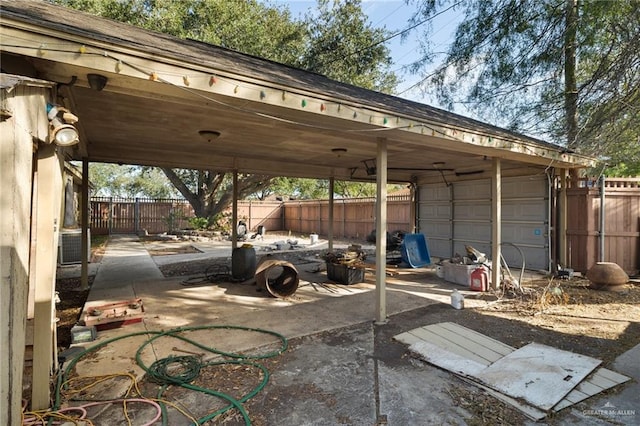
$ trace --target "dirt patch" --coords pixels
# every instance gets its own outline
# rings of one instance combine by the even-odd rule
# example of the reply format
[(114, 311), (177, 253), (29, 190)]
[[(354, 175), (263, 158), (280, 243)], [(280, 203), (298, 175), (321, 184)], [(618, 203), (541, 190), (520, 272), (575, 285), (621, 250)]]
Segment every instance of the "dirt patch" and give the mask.
[(146, 251), (152, 256), (160, 256), (180, 254), (188, 254), (201, 253), (201, 251), (191, 245), (177, 245), (173, 247), (161, 248), (150, 248)]
[[(71, 345), (71, 328), (78, 323), (83, 308), (90, 290), (81, 290), (81, 278), (67, 278), (56, 280), (56, 291), (60, 300), (56, 305), (56, 317), (59, 318), (57, 325), (57, 333), (58, 347), (67, 348)], [(91, 285), (95, 277), (89, 275), (89, 285)]]

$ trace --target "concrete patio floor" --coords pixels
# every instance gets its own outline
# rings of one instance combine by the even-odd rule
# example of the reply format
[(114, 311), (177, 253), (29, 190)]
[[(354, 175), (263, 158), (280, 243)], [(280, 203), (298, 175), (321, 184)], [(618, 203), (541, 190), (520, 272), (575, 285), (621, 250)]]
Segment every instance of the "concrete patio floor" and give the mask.
[[(183, 278), (164, 278), (157, 267), (174, 256), (151, 257), (136, 236), (116, 236), (111, 238), (91, 289), (85, 309), (123, 300), (142, 299), (145, 317), (139, 322), (99, 332), (96, 341), (75, 345), (84, 348), (105, 345), (74, 365), (80, 376), (98, 376), (128, 372), (140, 378), (145, 371), (136, 364), (136, 353), (149, 339), (148, 331), (164, 331), (178, 327), (229, 326), (268, 330), (297, 341), (295, 347), (284, 354), (283, 363), (262, 392), (254, 397), (266, 400), (272, 395), (280, 395), (281, 403), (262, 415), (261, 424), (294, 425), (383, 425), (466, 424), (472, 414), (456, 405), (448, 389), (453, 385), (477, 392), (476, 388), (451, 374), (425, 363), (403, 357), (406, 347), (392, 340), (393, 335), (421, 325), (421, 316), (435, 312), (454, 319), (457, 311), (449, 305), (451, 292), (455, 287), (466, 296), (465, 307), (479, 307), (490, 303), (479, 293), (471, 292), (438, 278), (433, 268), (408, 269), (388, 278), (386, 295), (388, 320), (387, 324), (375, 324), (375, 277), (368, 271), (363, 283), (348, 286), (328, 284), (326, 274), (317, 270), (323, 261), (311, 257), (303, 258), (296, 264), (301, 284), (293, 296), (286, 299), (274, 298), (251, 283), (213, 283), (205, 281), (186, 286)], [(272, 335), (236, 330), (203, 329), (189, 332), (189, 338), (226, 352), (243, 353), (276, 348), (279, 343)], [(167, 356), (206, 352), (185, 341), (170, 337), (153, 341), (139, 355), (146, 366)], [(585, 415), (575, 410), (564, 410), (563, 424), (611, 424), (608, 419)], [(102, 388), (100, 399), (119, 398), (127, 392), (127, 382)], [(122, 420), (122, 410), (103, 411), (94, 424), (115, 424)], [(303, 392), (295, 396), (302, 385), (330, 398), (311, 397)], [(189, 424), (184, 417), (173, 412), (169, 424)], [(205, 397), (195, 395), (191, 401), (195, 406), (207, 403)], [(204, 256), (197, 254), (172, 258), (179, 261)], [(135, 424), (145, 424), (145, 413), (142, 409)], [(628, 366), (640, 350), (637, 346), (635, 354), (626, 356)], [(215, 354), (205, 353), (203, 359), (216, 358)], [(637, 392), (638, 371), (636, 367), (634, 385)], [(216, 246), (216, 256), (225, 254)], [(628, 393), (631, 400), (638, 394)], [(231, 257), (229, 245), (226, 256)]]

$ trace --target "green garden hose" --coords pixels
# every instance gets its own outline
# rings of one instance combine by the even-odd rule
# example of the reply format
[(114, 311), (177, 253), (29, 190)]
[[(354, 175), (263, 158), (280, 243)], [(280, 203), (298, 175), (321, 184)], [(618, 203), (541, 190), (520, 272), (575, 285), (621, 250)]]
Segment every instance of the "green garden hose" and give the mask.
[[(254, 396), (265, 387), (269, 379), (269, 372), (264, 366), (247, 360), (264, 359), (274, 357), (286, 351), (288, 343), (285, 337), (276, 332), (257, 328), (229, 325), (211, 325), (207, 326), (180, 327), (166, 331), (148, 331), (132, 333), (110, 339), (90, 347), (71, 360), (59, 374), (56, 386), (54, 410), (60, 409), (61, 401), (61, 392), (67, 378), (79, 360), (85, 356), (113, 342), (136, 336), (144, 335), (153, 336), (148, 339), (138, 348), (135, 358), (137, 363), (153, 381), (159, 382), (163, 385), (158, 394), (158, 400), (169, 386), (173, 385), (200, 392), (226, 400), (229, 405), (215, 412), (198, 419), (197, 424), (202, 424), (231, 409), (236, 408), (242, 415), (246, 424), (250, 425), (250, 420), (242, 404)], [(201, 330), (213, 330), (223, 329), (256, 332), (271, 335), (280, 340), (281, 344), (279, 348), (273, 351), (262, 354), (248, 355), (223, 351), (199, 343), (180, 334), (186, 332)], [(263, 374), (263, 380), (252, 390), (248, 394), (237, 400), (229, 395), (224, 393), (191, 384), (203, 367), (224, 364), (237, 364), (255, 367), (261, 370)], [(169, 337), (179, 339), (206, 351), (232, 359), (226, 360), (202, 363), (198, 358), (191, 356), (170, 356), (156, 361), (150, 366), (146, 366), (140, 357), (147, 345), (162, 337)], [(176, 375), (168, 373), (168, 366), (180, 364), (180, 373)], [(161, 402), (163, 424), (166, 424), (166, 407)]]

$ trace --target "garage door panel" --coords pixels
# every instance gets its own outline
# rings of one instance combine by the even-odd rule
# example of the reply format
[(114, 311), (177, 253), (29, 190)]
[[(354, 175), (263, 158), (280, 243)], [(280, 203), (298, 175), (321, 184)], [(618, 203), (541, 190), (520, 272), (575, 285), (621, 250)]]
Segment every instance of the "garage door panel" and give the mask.
[(458, 222), (455, 229), (454, 234), (456, 240), (460, 240), (464, 239), (470, 241), (484, 241), (489, 242), (491, 238), (491, 226), (489, 223), (475, 222)]
[(428, 238), (427, 236), (427, 242), (430, 254), (432, 257), (445, 258), (449, 258), (451, 251), (451, 243), (448, 239)]
[(478, 220), (476, 219), (489, 220), (491, 217), (491, 204), (487, 201), (476, 203), (456, 203), (454, 210), (454, 220)]
[(546, 229), (535, 223), (508, 223), (502, 222), (502, 241), (525, 245), (544, 246), (547, 244), (546, 237)]
[(442, 184), (438, 184), (434, 185), (427, 185), (420, 187), (418, 193), (418, 197), (420, 201), (430, 201), (443, 200), (447, 201), (450, 197), (449, 193), (449, 189), (446, 185)]
[(420, 221), (420, 229), (423, 234), (428, 238), (432, 238), (436, 237), (448, 239), (450, 234), (450, 223), (446, 222), (428, 221)]
[(546, 195), (548, 186), (546, 176), (540, 175), (528, 177), (504, 178), (502, 180), (502, 188), (503, 196), (515, 196), (525, 198), (537, 197), (541, 195)]
[[(548, 250), (544, 247), (520, 247), (524, 255), (527, 269), (540, 270), (548, 270)], [(522, 257), (516, 249), (508, 245), (503, 245), (502, 250), (502, 254), (513, 275), (517, 278), (522, 264)]]
[(476, 200), (480, 199), (489, 200), (491, 199), (491, 189), (490, 180), (483, 180), (464, 182), (460, 182), (453, 184), (454, 188), (454, 196), (456, 200)]
[(533, 200), (504, 201), (502, 205), (502, 219), (508, 221), (514, 220), (519, 221), (537, 221), (544, 220), (547, 214), (546, 210), (547, 208), (545, 200), (537, 199)]
[(451, 208), (449, 204), (439, 204), (435, 203), (431, 204), (426, 204), (420, 203), (420, 209), (427, 217), (435, 219), (444, 219), (448, 220), (451, 216)]

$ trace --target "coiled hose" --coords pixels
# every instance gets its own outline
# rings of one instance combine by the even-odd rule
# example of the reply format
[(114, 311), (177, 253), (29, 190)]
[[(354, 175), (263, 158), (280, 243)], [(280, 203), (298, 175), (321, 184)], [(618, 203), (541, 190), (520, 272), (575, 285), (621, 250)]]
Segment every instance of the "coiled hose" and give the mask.
[[(225, 407), (196, 420), (193, 424), (200, 425), (233, 408), (237, 409), (242, 415), (246, 425), (250, 425), (250, 420), (242, 404), (262, 390), (269, 380), (268, 370), (263, 366), (250, 360), (264, 359), (274, 357), (286, 351), (288, 344), (287, 339), (282, 335), (273, 331), (262, 329), (231, 325), (210, 325), (206, 326), (181, 327), (165, 331), (146, 331), (133, 333), (113, 338), (97, 344), (85, 350), (73, 359), (59, 372), (55, 392), (53, 410), (57, 411), (61, 405), (61, 393), (71, 373), (79, 360), (101, 348), (114, 342), (135, 336), (146, 335), (152, 335), (137, 350), (135, 358), (137, 363), (146, 373), (150, 379), (163, 385), (159, 392), (157, 401), (162, 411), (162, 424), (167, 425), (166, 405), (161, 399), (163, 393), (171, 385), (180, 386), (187, 389), (200, 392), (226, 400), (230, 404)], [(237, 364), (251, 366), (261, 370), (263, 378), (261, 382), (246, 395), (237, 400), (228, 394), (194, 385), (190, 382), (196, 378), (203, 367), (223, 364)], [(182, 335), (183, 333), (192, 331), (222, 329), (254, 332), (266, 334), (276, 337), (280, 342), (280, 347), (270, 352), (254, 355), (248, 355), (223, 351), (203, 344)], [(145, 348), (153, 342), (163, 337), (169, 337), (178, 339), (211, 353), (223, 356), (232, 359), (202, 363), (196, 356), (171, 356), (157, 360), (149, 367), (142, 360), (142, 354)], [(170, 374), (168, 367), (175, 364), (181, 365), (179, 374)], [(53, 417), (49, 417), (49, 424), (52, 424)], [(82, 411), (81, 407), (75, 411)]]

